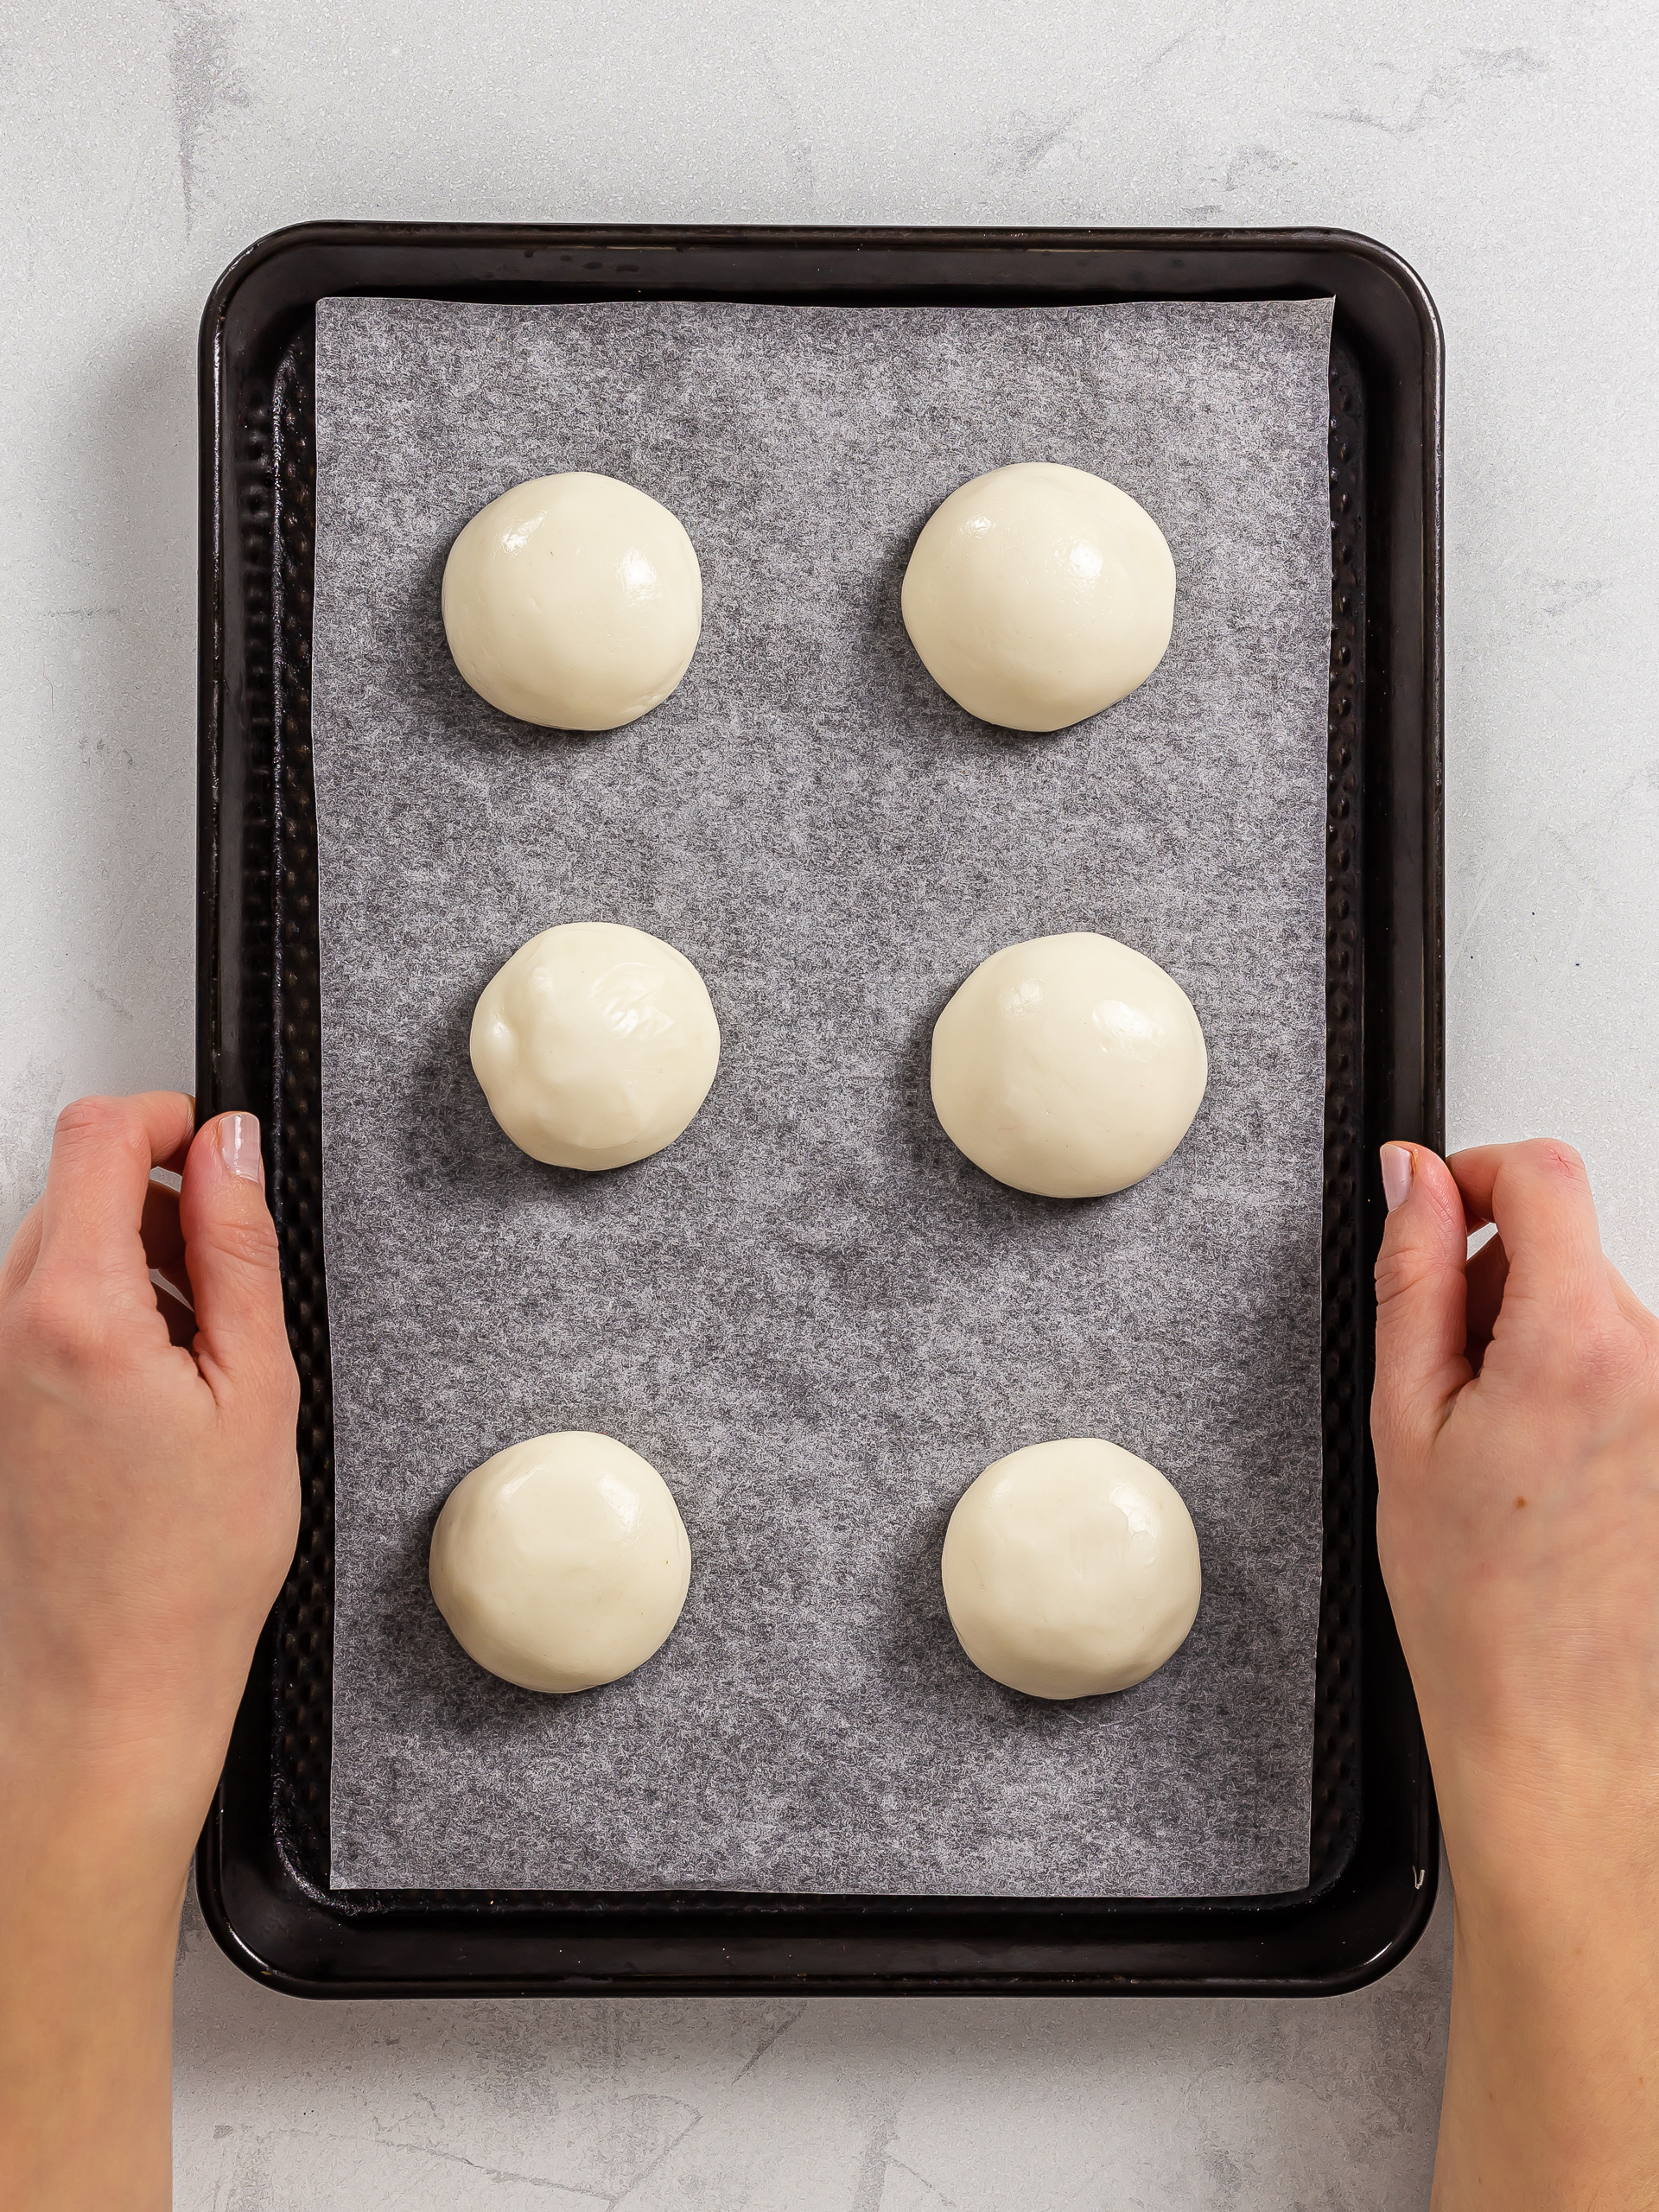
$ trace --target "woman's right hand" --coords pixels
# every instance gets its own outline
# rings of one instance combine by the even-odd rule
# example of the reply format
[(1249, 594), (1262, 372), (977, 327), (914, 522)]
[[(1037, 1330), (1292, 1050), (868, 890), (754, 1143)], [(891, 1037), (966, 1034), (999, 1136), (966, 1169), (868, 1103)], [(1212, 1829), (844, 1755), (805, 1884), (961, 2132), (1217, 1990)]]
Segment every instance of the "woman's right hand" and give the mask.
[[(1378, 1554), (1415, 1688), (1439, 1799), (1457, 1905), (1452, 2025), (1434, 2199), (1435, 2210), (1636, 2212), (1659, 2206), (1659, 1325), (1604, 1256), (1584, 1164), (1566, 1145), (1536, 1141), (1465, 1151), (1446, 1163), (1421, 1146), (1385, 1146), (1382, 1163), (1390, 1209), (1376, 1269), (1377, 1349), (1372, 1425), (1379, 1477)], [(1468, 1234), (1491, 1221), (1497, 1236), (1466, 1260)]]

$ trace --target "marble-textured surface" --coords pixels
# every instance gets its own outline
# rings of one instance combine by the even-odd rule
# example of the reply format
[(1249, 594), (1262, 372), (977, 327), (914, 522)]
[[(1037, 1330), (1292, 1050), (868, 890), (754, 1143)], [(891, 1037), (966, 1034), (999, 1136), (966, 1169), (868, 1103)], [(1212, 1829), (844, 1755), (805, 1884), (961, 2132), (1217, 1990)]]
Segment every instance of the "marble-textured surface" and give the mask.
[(181, 1949), (175, 2103), (180, 2212), (1389, 2212), (1427, 2206), (1442, 2067), (1451, 1912), (1444, 1903), (1422, 1942), (1389, 1980), (1354, 1996), (1314, 2002), (1160, 1999), (798, 1999), (318, 2005), (264, 1993), (228, 1965), (191, 1902)]
[[(1586, 1153), (1612, 1252), (1646, 1295), (1659, 1294), (1659, 1029), (1647, 1018), (1659, 922), (1650, 889), (1659, 763), (1651, 713), (1659, 611), (1648, 572), (1659, 448), (1649, 434), (1659, 285), (1655, 22), (1642, 0), (1386, 0), (1356, 14), (1301, 0), (1007, 0), (777, 9), (741, 0), (499, 0), (487, 10), (362, 0), (349, 9), (231, 0), (9, 1), (1, 8), (0, 574), (4, 584), (0, 738), (0, 1228), (9, 1231), (37, 1182), (56, 1105), (82, 1089), (190, 1081), (194, 805), (194, 332), (202, 298), (222, 264), (259, 232), (308, 216), (1349, 225), (1386, 239), (1422, 270), (1447, 325), (1449, 1102), (1453, 1141), (1555, 1129)], [(1448, 1952), (1446, 1910), (1404, 1968), (1370, 1993), (1314, 2006), (1028, 2003), (607, 2005), (304, 2008), (243, 1983), (197, 1929), (184, 1943), (180, 1987), (178, 2202), (197, 2212), (575, 2203), (861, 2212), (1421, 2206), (1432, 2157)]]

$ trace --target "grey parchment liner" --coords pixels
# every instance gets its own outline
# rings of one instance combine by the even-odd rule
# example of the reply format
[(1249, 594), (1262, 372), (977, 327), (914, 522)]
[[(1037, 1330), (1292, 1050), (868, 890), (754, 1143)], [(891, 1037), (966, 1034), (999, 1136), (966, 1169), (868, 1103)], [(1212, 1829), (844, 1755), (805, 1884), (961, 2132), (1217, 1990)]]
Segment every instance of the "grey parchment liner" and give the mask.
[[(1330, 302), (871, 310), (670, 303), (527, 308), (341, 299), (319, 306), (315, 731), (321, 899), (326, 1243), (333, 1352), (337, 1518), (332, 1852), (338, 1886), (716, 1888), (812, 1892), (1187, 1896), (1269, 1892), (1306, 1881), (1320, 1530), (1319, 1337), (1324, 1029), (1323, 872), (1330, 559), (1325, 442)], [(1118, 936), (1165, 965), (1198, 1007), (1210, 1048), (1210, 1092), (1188, 1140), (1145, 1185), (1093, 1204), (1044, 1202), (997, 1187), (953, 1151), (930, 1113), (926, 1054), (932, 1020), (969, 969), (1007, 941), (1081, 926)], [(899, 579), (925, 515), (968, 476), (1025, 457), (1095, 469), (1142, 501), (1168, 537), (1180, 580), (1173, 643), (1149, 683), (1102, 717), (1052, 738), (1014, 739), (972, 721), (931, 685), (901, 629)], [(1203, 1548), (1205, 1599), (1190, 1642), (1159, 1675), (1121, 1697), (1048, 1706), (1001, 1690), (969, 1666), (948, 1628), (936, 1562), (951, 1503), (988, 1460), (1044, 1437), (1104, 1434), (1162, 1466), (1191, 1506)], [(664, 501), (687, 525), (704, 571), (703, 640), (681, 689), (640, 724), (602, 737), (540, 733), (499, 715), (464, 687), (446, 652), (437, 600), (448, 543), (476, 508), (519, 479), (574, 467), (618, 474)], [(477, 1670), (449, 1637), (425, 1586), (429, 1530), (452, 1484), (506, 1443), (562, 1427), (607, 1430), (649, 1457), (674, 1490), (692, 1540), (694, 1580), (677, 1632), (633, 1677), (582, 1697), (540, 1700)], [(590, 1179), (528, 1161), (495, 1128), (467, 1060), (472, 1004), (499, 963), (535, 931), (583, 917), (629, 922), (670, 939), (704, 973), (723, 1029), (720, 1074), (689, 1133), (652, 1161)]]

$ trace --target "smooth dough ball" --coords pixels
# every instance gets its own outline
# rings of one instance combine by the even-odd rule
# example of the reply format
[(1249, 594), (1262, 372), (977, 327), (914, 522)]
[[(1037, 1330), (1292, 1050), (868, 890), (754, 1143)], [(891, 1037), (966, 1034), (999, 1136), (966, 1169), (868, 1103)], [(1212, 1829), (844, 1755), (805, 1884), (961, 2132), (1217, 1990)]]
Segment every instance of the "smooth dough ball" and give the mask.
[(992, 1464), (964, 1491), (949, 1522), (940, 1564), (950, 1622), (969, 1659), (990, 1678), (1033, 1697), (1066, 1700), (1122, 1690), (1145, 1679), (1166, 1662), (1191, 1631), (1202, 1592), (1197, 1535), (1184, 1501), (1158, 1469), (1108, 1441), (1074, 1438), (1027, 1446)]
[(442, 584), (442, 610), (449, 647), (462, 678), (493, 706), (526, 722), (566, 730), (608, 731), (639, 719), (671, 695), (685, 673), (701, 634), (702, 584), (697, 556), (683, 525), (670, 511), (632, 486), (602, 474), (575, 471), (522, 482), (489, 504), (462, 529), (450, 550)]
[(632, 927), (605, 923), (573, 923), (550, 928), (524, 944), (493, 976), (477, 1001), (469, 1039), (472, 1065), (499, 1125), (521, 1150), (547, 1164), (594, 1172), (641, 1160), (675, 1141), (697, 1112), (712, 1084), (720, 1056), (720, 1032), (709, 994), (698, 970), (673, 946)]
[(1173, 626), (1176, 576), (1168, 545), (1153, 518), (1119, 487), (1086, 471), (1053, 463), (1021, 463), (992, 471), (959, 487), (931, 515), (913, 549), (902, 585), (901, 612), (912, 642), (931, 677), (968, 714), (1017, 732), (1052, 732), (1095, 715), (1135, 690), (1153, 673), (1167, 647)]
[(1113, 939), (1092, 932), (1067, 932), (1007, 947), (980, 963), (951, 999), (933, 1028), (931, 1092), (940, 1124), (957, 1147), (986, 1173), (1012, 1188), (1046, 1197), (1077, 1198), (1113, 1193), (1147, 1176), (1173, 1153), (1192, 1122), (1205, 1090), (1208, 1057), (1196, 1012), (1179, 985), (1152, 960)]
[(638, 1668), (662, 1645), (677, 1623), (690, 1585), (690, 1542), (672, 1496), (655, 1468), (628, 1447), (603, 1433), (574, 1431), (543, 1435), (503, 1450), (463, 1478), (448, 1496), (434, 1529), (429, 1555), (429, 1586), (441, 1613), (462, 1647), (478, 1664), (505, 1681), (537, 1692), (567, 1694), (613, 1681)]

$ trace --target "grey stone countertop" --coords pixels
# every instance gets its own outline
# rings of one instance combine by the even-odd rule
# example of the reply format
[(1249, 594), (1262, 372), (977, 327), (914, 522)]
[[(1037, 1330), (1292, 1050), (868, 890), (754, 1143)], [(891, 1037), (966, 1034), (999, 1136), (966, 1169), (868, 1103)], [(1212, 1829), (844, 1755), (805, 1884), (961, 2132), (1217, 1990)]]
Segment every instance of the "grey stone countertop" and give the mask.
[[(956, 0), (899, 10), (870, 0), (786, 11), (738, 0), (499, 0), (491, 9), (276, 6), (272, 0), (49, 0), (4, 11), (0, 558), (6, 601), (0, 865), (0, 1232), (8, 1235), (38, 1185), (57, 1106), (85, 1090), (192, 1084), (196, 329), (219, 268), (257, 235), (306, 217), (1344, 226), (1386, 240), (1424, 275), (1446, 325), (1448, 1105), (1452, 1141), (1557, 1131), (1587, 1156), (1611, 1251), (1644, 1296), (1659, 1294), (1659, 1034), (1645, 1015), (1659, 935), (1649, 857), (1659, 811), (1650, 518), (1659, 511), (1659, 442), (1649, 432), (1659, 282), (1655, 28), (1637, 0), (1386, 0), (1351, 16), (1298, 0), (1136, 7), (1126, 0)], [(1422, 2207), (1427, 2201), (1445, 2033), (1451, 1914), (1446, 1891), (1428, 1936), (1392, 1977), (1357, 1996), (1310, 2004), (1115, 2000), (814, 2000), (303, 2006), (244, 1981), (188, 1912), (178, 1983), (177, 2203), (193, 2212), (708, 2206), (709, 2212), (1042, 2212)]]

